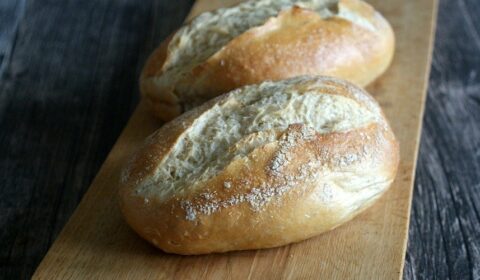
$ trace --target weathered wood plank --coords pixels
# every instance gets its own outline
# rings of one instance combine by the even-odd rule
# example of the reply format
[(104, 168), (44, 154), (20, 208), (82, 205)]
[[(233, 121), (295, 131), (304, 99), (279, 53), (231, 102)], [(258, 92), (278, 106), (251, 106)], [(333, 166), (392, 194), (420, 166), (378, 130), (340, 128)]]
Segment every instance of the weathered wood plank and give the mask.
[(2, 75), (6, 67), (9, 63), (11, 58), (11, 55), (14, 49), (18, 31), (20, 21), (23, 16), (25, 9), (25, 0), (20, 0), (18, 1), (7, 1), (0, 3), (0, 78)]
[(416, 189), (414, 195), (405, 272), (405, 279), (480, 279), (480, 118), (480, 1), (441, 1), (437, 31), (437, 37), (433, 59), (429, 93), (427, 101), (420, 154), (417, 171)]
[(142, 1), (130, 0), (108, 1), (48, 1), (31, 0), (26, 2), (25, 10), (21, 11), (23, 1), (7, 0), (0, 2), (0, 53), (4, 59), (4, 70), (0, 83), (0, 278), (10, 279), (29, 278), (45, 253), (77, 205), (129, 117), (134, 105), (138, 102), (137, 82), (138, 70), (144, 59), (157, 43), (181, 23), (193, 1), (177, 1), (173, 6), (171, 1)]

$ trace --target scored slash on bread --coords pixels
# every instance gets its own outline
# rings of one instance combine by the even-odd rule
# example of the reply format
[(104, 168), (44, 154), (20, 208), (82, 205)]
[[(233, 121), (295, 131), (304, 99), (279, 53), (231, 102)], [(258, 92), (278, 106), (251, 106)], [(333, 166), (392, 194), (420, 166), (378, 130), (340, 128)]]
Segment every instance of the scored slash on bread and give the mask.
[(324, 75), (342, 78), (361, 86), (369, 84), (386, 70), (393, 57), (394, 43), (393, 31), (387, 21), (367, 3), (357, 0), (255, 0), (242, 3), (236, 6), (202, 14), (170, 36), (148, 59), (140, 79), (141, 91), (156, 115), (163, 120), (168, 121), (185, 111), (201, 104), (207, 100), (241, 86), (258, 83), (267, 80), (278, 80), (303, 75)]
[(168, 123), (149, 137), (124, 170), (120, 190), (121, 208), (126, 220), (137, 233), (163, 251), (181, 254), (195, 254), (275, 247), (303, 240), (332, 229), (349, 220), (376, 201), (388, 188), (395, 178), (399, 158), (398, 143), (378, 104), (366, 92), (350, 83), (334, 78), (305, 76), (274, 82), (269, 81), (258, 85), (246, 86), (216, 98)]

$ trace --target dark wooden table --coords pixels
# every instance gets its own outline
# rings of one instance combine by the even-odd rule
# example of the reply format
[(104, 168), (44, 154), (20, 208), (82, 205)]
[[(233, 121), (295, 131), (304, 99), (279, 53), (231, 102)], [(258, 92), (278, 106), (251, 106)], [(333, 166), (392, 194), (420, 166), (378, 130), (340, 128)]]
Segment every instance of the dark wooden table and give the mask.
[[(21, 279), (30, 277), (51, 244), (74, 210), (125, 124), (138, 100), (137, 77), (148, 53), (169, 33), (179, 26), (194, 0), (126, 0), (94, 1), (0, 0), (0, 279)], [(434, 56), (420, 151), (404, 275), (404, 279), (480, 279), (480, 0), (441, 0)]]

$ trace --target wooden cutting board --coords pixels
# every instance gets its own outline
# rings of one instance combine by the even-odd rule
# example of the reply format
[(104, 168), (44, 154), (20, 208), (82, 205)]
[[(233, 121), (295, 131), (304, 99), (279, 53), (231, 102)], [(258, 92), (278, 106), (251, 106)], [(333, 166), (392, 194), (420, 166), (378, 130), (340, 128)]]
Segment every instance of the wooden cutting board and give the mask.
[[(166, 254), (152, 247), (137, 236), (123, 221), (117, 205), (116, 196), (120, 170), (131, 150), (160, 125), (148, 114), (144, 103), (140, 103), (79, 206), (41, 263), (33, 277), (39, 279), (203, 279), (399, 279), (402, 274), (406, 248), (413, 183), (430, 63), (437, 5), (436, 0), (370, 0), (371, 4), (384, 14), (394, 27), (397, 43), (395, 58), (391, 67), (384, 76), (367, 89), (381, 104), (401, 144), (401, 161), (398, 176), (393, 186), (377, 204), (350, 222), (332, 231), (300, 243), (273, 249), (227, 253), (188, 257)], [(192, 11), (192, 16), (202, 11), (230, 4), (236, 0), (198, 0)]]

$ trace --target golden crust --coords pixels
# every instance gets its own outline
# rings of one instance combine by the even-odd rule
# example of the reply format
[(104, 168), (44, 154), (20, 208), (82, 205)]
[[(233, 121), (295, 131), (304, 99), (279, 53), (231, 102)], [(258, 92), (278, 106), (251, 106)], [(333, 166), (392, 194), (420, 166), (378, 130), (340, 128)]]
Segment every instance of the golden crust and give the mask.
[[(229, 98), (231, 93), (219, 97), (187, 113), (167, 124), (150, 137), (127, 168), (120, 188), (121, 208), (126, 220), (137, 233), (157, 247), (168, 252), (188, 255), (274, 247), (303, 240), (332, 229), (349, 220), (375, 202), (395, 178), (399, 159), (398, 144), (382, 113), (378, 110), (380, 121), (367, 126), (348, 131), (324, 134), (314, 133), (309, 137), (300, 138), (294, 146), (283, 147), (281, 141), (267, 144), (256, 148), (245, 157), (234, 160), (216, 175), (192, 189), (185, 190), (163, 200), (138, 194), (137, 187), (144, 181), (154, 177), (156, 168), (173, 149), (185, 130), (195, 124), (195, 120), (215, 106)], [(364, 106), (378, 108), (377, 104), (366, 94), (353, 94), (354, 89), (351, 85), (332, 79), (324, 79), (327, 94), (339, 94), (350, 98)], [(301, 124), (291, 124), (286, 131), (279, 132), (281, 140), (303, 134), (305, 127)], [(281, 150), (289, 159), (289, 163), (280, 170), (272, 169), (272, 160)]]
[[(176, 84), (168, 88), (155, 85), (155, 78), (162, 75), (160, 60), (165, 62), (168, 43), (164, 43), (150, 58), (141, 77), (140, 83), (143, 94), (155, 104), (164, 104), (152, 106), (156, 115), (166, 122), (182, 112), (182, 104), (191, 100), (180, 101), (175, 92), (178, 88), (189, 91), (189, 95), (199, 99), (206, 100), (244, 85), (259, 83), (265, 80), (279, 80), (302, 75), (322, 75), (342, 78), (361, 86), (367, 85), (383, 73), (388, 67), (393, 57), (394, 45), (394, 34), (388, 22), (369, 5), (359, 0), (341, 0), (340, 4), (374, 28), (370, 29), (359, 23), (339, 16), (323, 19), (315, 12), (297, 7), (283, 11), (278, 16), (267, 21), (264, 25), (252, 28), (234, 39), (204, 62), (195, 67)], [(174, 112), (164, 110), (166, 108), (175, 108)]]
[(152, 78), (162, 74), (162, 67), (167, 57), (167, 51), (168, 45), (174, 35), (170, 35), (149, 57), (143, 69), (140, 79), (140, 90), (147, 103), (160, 119), (165, 120), (169, 120), (174, 118), (182, 113), (181, 107), (178, 103), (178, 98), (173, 94), (171, 90), (162, 89), (162, 95), (151, 94), (158, 91), (158, 86)]

